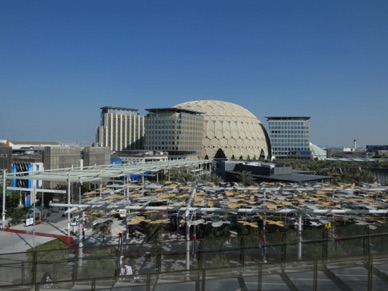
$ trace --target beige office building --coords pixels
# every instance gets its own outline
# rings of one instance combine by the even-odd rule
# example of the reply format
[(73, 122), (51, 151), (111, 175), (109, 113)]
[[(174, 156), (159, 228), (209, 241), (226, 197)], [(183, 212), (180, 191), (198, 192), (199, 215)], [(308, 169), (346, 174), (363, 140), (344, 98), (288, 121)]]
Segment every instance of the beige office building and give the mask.
[(100, 125), (97, 129), (96, 142), (97, 145), (103, 147), (109, 147), (113, 151), (117, 151), (135, 149), (144, 149), (144, 136), (145, 132), (144, 121), (144, 116), (139, 115), (138, 110), (127, 108), (105, 106), (101, 108), (101, 116)]
[(202, 114), (196, 111), (176, 108), (161, 108), (157, 109), (147, 109), (148, 113), (145, 122), (146, 126), (145, 145), (146, 150), (169, 152), (169, 159), (175, 159), (193, 157), (197, 157), (198, 158), (202, 150), (202, 142), (204, 130), (204, 120)]

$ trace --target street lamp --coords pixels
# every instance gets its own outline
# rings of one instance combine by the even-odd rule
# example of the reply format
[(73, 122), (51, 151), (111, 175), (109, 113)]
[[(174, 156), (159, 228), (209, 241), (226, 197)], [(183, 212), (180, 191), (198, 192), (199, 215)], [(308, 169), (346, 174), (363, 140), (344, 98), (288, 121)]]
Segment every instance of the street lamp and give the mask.
[(3, 188), (2, 207), (2, 229), (6, 228), (5, 227), (5, 223), (6, 205), (6, 177), (7, 167), (4, 166), (7, 165), (7, 161), (8, 155), (6, 154), (1, 153), (0, 156), (2, 161), (3, 179)]
[[(263, 263), (267, 263), (266, 250), (266, 217), (267, 211), (266, 206), (265, 204), (264, 217), (262, 229), (262, 240), (263, 244), (262, 249)], [(266, 190), (264, 190), (264, 202), (266, 202)]]
[(5, 214), (6, 194), (6, 169), (3, 169), (3, 189), (2, 212), (2, 229), (6, 228), (5, 227)]

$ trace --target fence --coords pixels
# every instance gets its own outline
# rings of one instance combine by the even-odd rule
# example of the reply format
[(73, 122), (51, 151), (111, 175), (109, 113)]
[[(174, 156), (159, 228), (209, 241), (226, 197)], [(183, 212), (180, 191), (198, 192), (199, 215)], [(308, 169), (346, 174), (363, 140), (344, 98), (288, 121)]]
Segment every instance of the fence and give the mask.
[[(282, 283), (292, 289), (293, 282), (290, 278), (290, 274), (303, 271), (311, 277), (311, 291), (324, 282), (318, 276), (319, 271), (336, 284), (345, 284), (330, 270), (337, 268), (350, 268), (356, 264), (362, 266), (368, 272), (363, 282), (368, 288), (373, 285), (373, 275), (383, 280), (388, 276), (375, 266), (380, 262), (388, 263), (388, 225), (383, 225), (373, 229), (363, 226), (338, 227), (334, 229), (320, 229), (306, 230), (301, 233), (291, 231), (267, 234), (265, 244), (262, 237), (258, 236), (235, 237), (187, 242), (183, 240), (169, 241), (150, 244), (103, 246), (39, 252), (35, 251), (0, 255), (0, 288), (8, 290), (12, 288), (19, 290), (37, 290), (53, 286), (57, 289), (70, 290), (74, 288), (78, 290), (123, 290), (129, 286), (135, 290), (156, 290), (160, 287), (166, 288), (174, 286), (191, 290), (212, 290), (214, 284), (225, 284), (236, 289), (247, 290), (247, 283), (255, 285), (254, 289), (259, 290), (270, 273), (280, 276)], [(134, 271), (139, 271), (140, 276), (120, 276), (120, 269), (122, 264), (129, 264)], [(44, 278), (49, 273), (54, 285), (47, 283)]]

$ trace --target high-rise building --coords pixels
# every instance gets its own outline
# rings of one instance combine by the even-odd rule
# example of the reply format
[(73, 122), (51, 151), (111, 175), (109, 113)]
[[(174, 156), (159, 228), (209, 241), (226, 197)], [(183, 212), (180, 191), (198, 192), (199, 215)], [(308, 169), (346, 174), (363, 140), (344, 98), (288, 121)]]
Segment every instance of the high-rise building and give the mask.
[(139, 115), (138, 110), (129, 108), (113, 107), (106, 106), (101, 108), (101, 114), (100, 125), (97, 129), (96, 140), (96, 145), (104, 147), (108, 147), (113, 151), (118, 151), (132, 149), (143, 149), (144, 145), (143, 143), (145, 131), (144, 122), (144, 116)]
[(310, 117), (302, 116), (274, 116), (270, 117), (266, 117), (268, 122), (268, 130), (270, 138), (273, 158), (312, 158), (312, 153), (310, 147), (310, 125), (309, 121)]
[(198, 157), (202, 149), (202, 142), (204, 131), (204, 120), (202, 114), (199, 112), (191, 110), (176, 108), (161, 108), (157, 109), (147, 109), (148, 113), (146, 117), (146, 121), (145, 150), (162, 151), (168, 152), (170, 158), (186, 158), (189, 156), (194, 156)]

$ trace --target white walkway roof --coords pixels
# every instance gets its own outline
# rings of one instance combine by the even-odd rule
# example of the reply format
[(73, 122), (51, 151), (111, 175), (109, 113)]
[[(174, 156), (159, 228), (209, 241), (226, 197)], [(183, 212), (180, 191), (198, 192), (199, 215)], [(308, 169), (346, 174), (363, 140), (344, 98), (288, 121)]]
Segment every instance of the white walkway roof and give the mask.
[[(208, 160), (171, 160), (167, 161), (159, 161), (140, 164), (124, 165), (111, 164), (107, 165), (94, 166), (79, 168), (81, 167), (76, 167), (51, 170), (46, 170), (30, 172), (19, 172), (17, 178), (14, 173), (6, 173), (6, 179), (10, 180), (13, 179), (40, 180), (44, 181), (71, 182), (81, 182), (97, 181), (125, 175), (138, 174), (142, 174), (147, 171), (155, 172), (166, 169), (185, 167), (193, 167), (212, 162)], [(1, 173), (0, 181), (3, 181), (3, 173)]]

